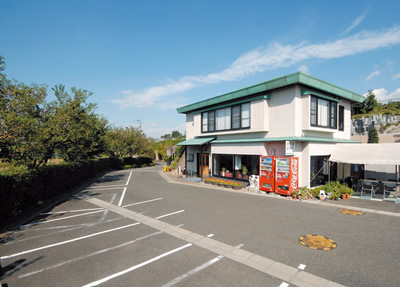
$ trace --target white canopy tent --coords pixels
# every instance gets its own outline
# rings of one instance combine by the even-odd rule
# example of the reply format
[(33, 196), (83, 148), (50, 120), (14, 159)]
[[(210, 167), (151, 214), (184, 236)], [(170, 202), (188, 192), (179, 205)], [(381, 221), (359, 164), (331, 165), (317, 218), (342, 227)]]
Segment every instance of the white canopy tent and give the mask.
[(335, 148), (330, 157), (329, 161), (341, 163), (356, 164), (364, 164), (387, 165), (393, 165), (400, 166), (400, 143), (385, 143), (383, 144), (337, 144)]
[(333, 162), (342, 163), (342, 180), (345, 180), (344, 166), (349, 164), (370, 165), (378, 165), (395, 166), (395, 181), (399, 182), (400, 151), (400, 143), (387, 143), (383, 144), (337, 144), (335, 148), (330, 157), (329, 161)]

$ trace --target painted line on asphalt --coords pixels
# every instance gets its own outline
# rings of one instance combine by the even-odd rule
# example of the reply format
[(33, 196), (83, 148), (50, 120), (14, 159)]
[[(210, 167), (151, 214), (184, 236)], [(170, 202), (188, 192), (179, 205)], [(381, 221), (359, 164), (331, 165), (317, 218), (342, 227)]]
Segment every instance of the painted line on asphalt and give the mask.
[(270, 276), (300, 287), (313, 286), (317, 287), (321, 286), (334, 286), (338, 287), (343, 285), (330, 281), (326, 279), (296, 268), (273, 260), (250, 252), (242, 249), (238, 249), (233, 246), (218, 241), (172, 225), (167, 223), (135, 212), (109, 203), (96, 198), (86, 200), (93, 204), (107, 209), (124, 217), (132, 219), (164, 232), (177, 238), (191, 243), (195, 245), (215, 253), (219, 255), (223, 255), (227, 258), (262, 272)]
[[(109, 211), (110, 210), (106, 210), (106, 212), (105, 210), (102, 216), (99, 220), (98, 222), (103, 222)], [(111, 199), (110, 202), (110, 203), (114, 203), (114, 201), (116, 197), (117, 194), (114, 194)]]
[(165, 217), (177, 214), (184, 212), (186, 210), (182, 210), (178, 211), (167, 214), (156, 217), (156, 219), (160, 219)]
[(141, 224), (138, 222), (135, 223), (131, 224), (103, 231), (95, 233), (80, 237), (60, 242), (48, 245), (33, 249), (28, 250), (10, 255), (0, 257), (1, 260), (7, 259), (30, 253), (37, 251), (54, 247), (85, 239), (93, 237), (99, 235), (119, 230)]
[(157, 199), (145, 200), (147, 201), (138, 202), (130, 204), (128, 204), (121, 207), (125, 208), (131, 206), (138, 205), (146, 203), (156, 201), (164, 199), (162, 198), (155, 198)]
[(47, 215), (58, 214), (71, 213), (87, 211), (101, 210), (104, 208), (90, 208), (86, 209), (72, 210), (62, 211), (52, 212), (40, 213), (40, 215)]
[(128, 187), (125, 187), (122, 193), (120, 200), (118, 204), (118, 206), (121, 206), (122, 204), (122, 202), (124, 198), (127, 188)]
[(189, 243), (187, 244), (182, 246), (162, 254), (158, 256), (141, 263), (136, 265), (117, 273), (111, 275), (99, 280), (90, 283), (83, 286), (84, 287), (91, 287), (96, 286), (115, 278), (125, 274), (132, 271), (149, 264), (167, 256), (192, 246), (192, 245), (193, 244)]
[(33, 275), (56, 268), (57, 268), (70, 263), (74, 263), (84, 259), (110, 251), (126, 246), (145, 239), (149, 238), (153, 236), (158, 235), (163, 233), (162, 231), (158, 231), (135, 239), (118, 245), (100, 250), (97, 251), (83, 256), (64, 261), (54, 265), (47, 267), (18, 276), (18, 278), (22, 278), (27, 277)]
[(24, 225), (19, 226), (23, 228), (26, 227), (35, 226), (41, 224), (49, 223), (51, 222), (63, 220), (78, 217), (93, 214), (102, 212), (105, 210), (103, 209), (99, 210), (86, 213), (70, 216), (54, 219), (47, 220), (45, 221), (39, 221), (32, 223)]
[(214, 234), (211, 234), (207, 235), (208, 238), (210, 238), (214, 236)]
[(120, 186), (122, 187), (116, 187), (104, 188), (90, 189), (86, 189), (81, 192), (90, 191), (103, 191), (112, 190), (121, 189), (125, 187), (126, 188), (125, 186)]
[[(185, 279), (194, 274), (210, 266), (224, 258), (226, 256), (220, 255), (213, 259), (201, 265), (182, 275), (163, 285), (161, 286), (164, 287), (170, 287)], [(243, 244), (239, 244), (241, 245), (236, 246), (236, 248), (239, 248), (243, 246)]]
[(123, 217), (119, 217), (96, 223), (81, 224), (75, 225), (69, 225), (57, 227), (39, 228), (35, 229), (35, 231), (42, 230), (57, 229), (66, 228), (70, 228), (58, 231), (48, 233), (25, 238), (18, 240), (14, 240), (6, 243), (3, 245), (9, 245), (20, 242), (24, 242), (29, 240), (36, 239), (49, 236), (56, 234), (70, 231), (87, 227), (91, 227), (100, 224), (107, 223), (125, 218)]
[(126, 181), (126, 186), (128, 186), (130, 180), (132, 175), (132, 171), (131, 171), (128, 178), (127, 183)]
[(298, 267), (298, 269), (303, 270), (305, 270), (306, 265), (302, 264), (301, 263)]
[(104, 186), (99, 186), (87, 187), (89, 188), (85, 190), (88, 190), (96, 189), (105, 188), (121, 188), (127, 186), (125, 185), (102, 185)]
[(290, 285), (288, 283), (284, 282), (282, 282), (279, 287), (287, 287)]

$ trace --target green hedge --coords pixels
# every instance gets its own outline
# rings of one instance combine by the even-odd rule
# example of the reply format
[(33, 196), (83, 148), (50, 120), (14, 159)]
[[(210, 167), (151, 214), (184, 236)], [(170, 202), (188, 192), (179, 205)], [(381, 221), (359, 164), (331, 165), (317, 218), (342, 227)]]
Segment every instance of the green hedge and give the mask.
[(48, 199), (65, 192), (76, 186), (86, 179), (94, 176), (100, 172), (107, 170), (121, 168), (121, 160), (110, 158), (104, 159), (80, 162), (46, 166), (36, 170), (9, 172), (0, 174), (0, 226), (4, 226), (8, 221), (13, 219), (36, 207), (40, 202)]

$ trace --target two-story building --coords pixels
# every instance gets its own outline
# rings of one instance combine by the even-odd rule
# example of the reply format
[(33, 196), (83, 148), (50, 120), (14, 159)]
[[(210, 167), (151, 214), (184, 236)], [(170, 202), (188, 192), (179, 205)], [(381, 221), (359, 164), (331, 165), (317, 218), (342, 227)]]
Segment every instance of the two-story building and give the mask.
[(363, 96), (300, 72), (284, 76), (225, 94), (178, 108), (177, 112), (186, 114), (186, 141), (178, 144), (186, 147), (186, 168), (188, 172), (193, 172), (199, 176), (214, 176), (242, 180), (247, 179), (248, 175), (259, 174), (259, 155), (290, 156), (295, 156), (299, 158), (299, 186), (307, 186), (320, 184), (327, 180), (329, 170), (331, 178), (336, 178), (337, 174), (343, 172), (334, 167), (329, 169), (327, 163), (332, 150), (337, 143), (356, 143), (351, 138), (351, 104), (355, 102), (359, 103), (365, 100)]

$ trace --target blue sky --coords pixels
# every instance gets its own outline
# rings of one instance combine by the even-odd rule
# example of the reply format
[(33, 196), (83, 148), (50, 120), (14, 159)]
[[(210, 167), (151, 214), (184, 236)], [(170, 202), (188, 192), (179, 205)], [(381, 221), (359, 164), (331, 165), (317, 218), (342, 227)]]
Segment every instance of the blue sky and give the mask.
[(400, 97), (400, 1), (175, 1), (87, 1), (36, 1), (0, 0), (0, 54), (6, 58), (8, 77), (27, 83), (47, 84), (50, 88), (57, 84), (64, 84), (69, 88), (74, 86), (95, 92), (90, 101), (98, 104), (97, 112), (103, 115), (115, 126), (139, 125), (139, 120), (146, 135), (157, 138), (176, 129), (184, 133), (185, 116), (175, 112), (178, 107), (301, 70), (311, 75), (361, 94), (373, 88), (380, 101)]

